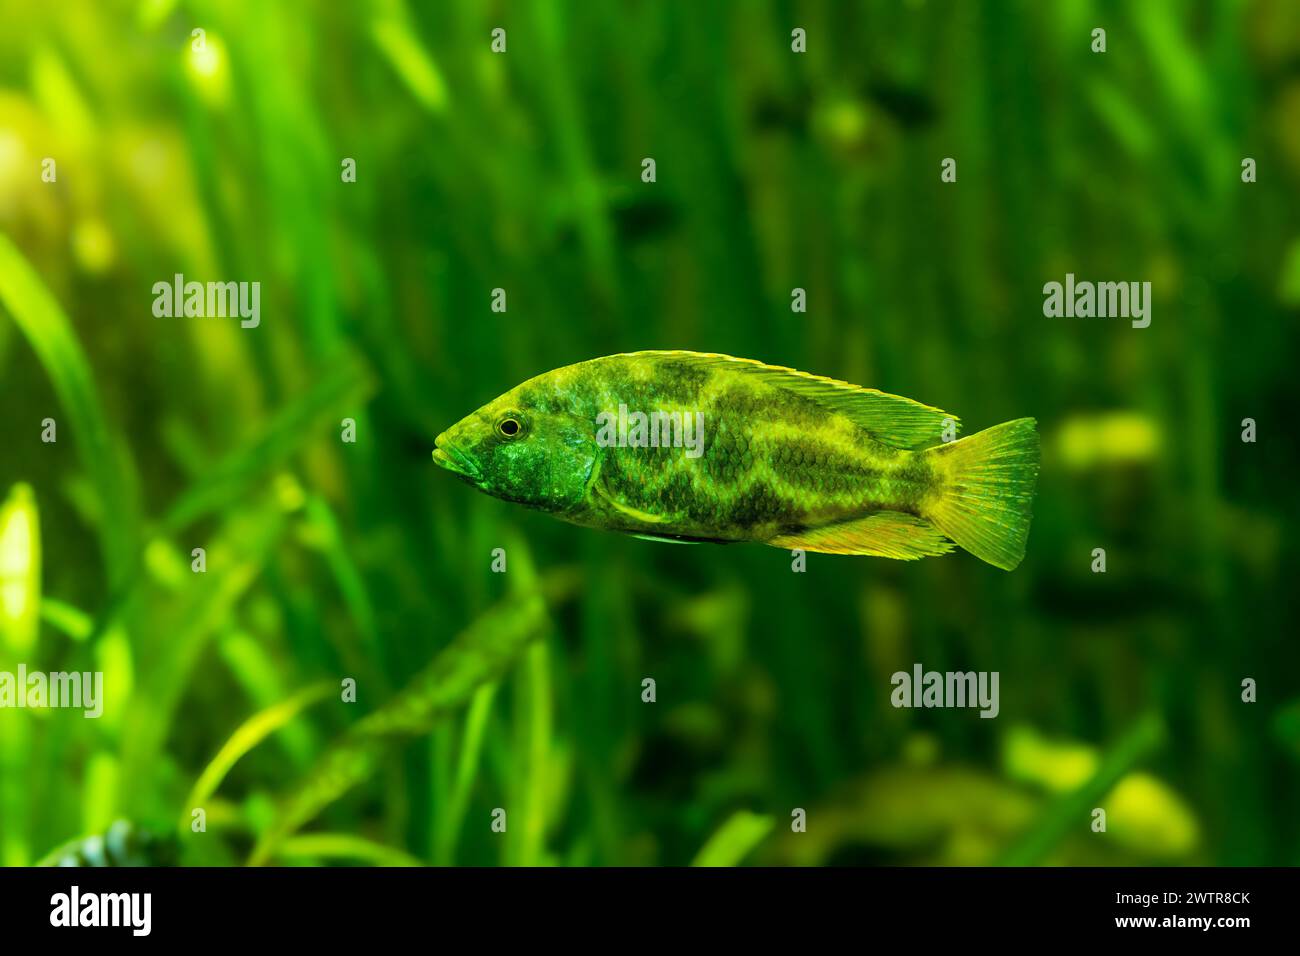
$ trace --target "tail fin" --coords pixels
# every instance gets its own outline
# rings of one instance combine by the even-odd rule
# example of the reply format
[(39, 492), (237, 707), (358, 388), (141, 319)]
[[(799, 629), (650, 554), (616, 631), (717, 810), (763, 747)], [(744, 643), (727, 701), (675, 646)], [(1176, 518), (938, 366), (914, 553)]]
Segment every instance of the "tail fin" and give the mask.
[(1024, 558), (1039, 463), (1039, 441), (1033, 418), (1024, 418), (1000, 424), (960, 440), (924, 452), (938, 470), (944, 491), (937, 501), (924, 510), (923, 515), (961, 547), (987, 563), (1012, 571)]

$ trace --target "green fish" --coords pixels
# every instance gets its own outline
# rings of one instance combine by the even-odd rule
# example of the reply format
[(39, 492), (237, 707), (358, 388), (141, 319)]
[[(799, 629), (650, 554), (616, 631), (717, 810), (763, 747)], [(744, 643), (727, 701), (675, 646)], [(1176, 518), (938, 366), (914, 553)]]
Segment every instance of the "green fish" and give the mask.
[(1039, 462), (1039, 444), (1034, 418), (1012, 420), (956, 441), (957, 417), (909, 399), (794, 370), (724, 355), (679, 351), (649, 351), (601, 357), (548, 372), (522, 383), (458, 422), (435, 439), (434, 462), (489, 495), (544, 511), (574, 524), (671, 542), (760, 542), (784, 549), (916, 559), (950, 552), (955, 544), (989, 564), (1011, 571), (1024, 557)]

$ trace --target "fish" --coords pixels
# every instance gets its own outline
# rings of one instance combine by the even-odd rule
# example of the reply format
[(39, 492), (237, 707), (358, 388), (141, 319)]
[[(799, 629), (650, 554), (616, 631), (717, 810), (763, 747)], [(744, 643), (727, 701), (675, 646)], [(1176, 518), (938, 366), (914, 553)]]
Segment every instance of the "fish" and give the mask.
[(177, 865), (180, 853), (179, 843), (173, 834), (161, 834), (125, 819), (118, 819), (104, 832), (72, 840), (51, 851), (35, 865), (43, 867), (171, 867)]
[(813, 374), (722, 354), (664, 350), (623, 353), (580, 362), (532, 377), (471, 413), (434, 438), (434, 463), (485, 494), (542, 511), (575, 525), (675, 543), (761, 543), (787, 550), (911, 560), (950, 553), (957, 547), (1002, 570), (1014, 570), (1025, 556), (1039, 466), (1039, 441), (1034, 418), (1019, 418), (958, 439), (959, 418), (915, 400)]

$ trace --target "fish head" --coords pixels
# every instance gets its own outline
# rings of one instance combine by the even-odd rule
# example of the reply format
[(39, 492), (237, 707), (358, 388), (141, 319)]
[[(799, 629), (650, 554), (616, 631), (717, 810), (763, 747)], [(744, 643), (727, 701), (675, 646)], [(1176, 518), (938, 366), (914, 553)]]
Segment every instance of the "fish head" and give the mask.
[(435, 438), (434, 463), (491, 496), (558, 514), (572, 510), (582, 502), (600, 452), (592, 419), (530, 401), (527, 390), (517, 389), (502, 396), (459, 421)]

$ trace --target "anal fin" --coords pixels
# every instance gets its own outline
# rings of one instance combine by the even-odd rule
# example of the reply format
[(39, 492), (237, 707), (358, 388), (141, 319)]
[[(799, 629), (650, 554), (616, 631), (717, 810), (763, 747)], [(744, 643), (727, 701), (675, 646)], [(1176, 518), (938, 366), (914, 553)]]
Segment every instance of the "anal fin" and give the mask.
[(911, 560), (950, 553), (956, 546), (925, 519), (897, 512), (878, 512), (865, 517), (776, 536), (768, 540), (768, 544), (786, 549), (798, 549), (822, 553), (872, 555), (904, 560)]

